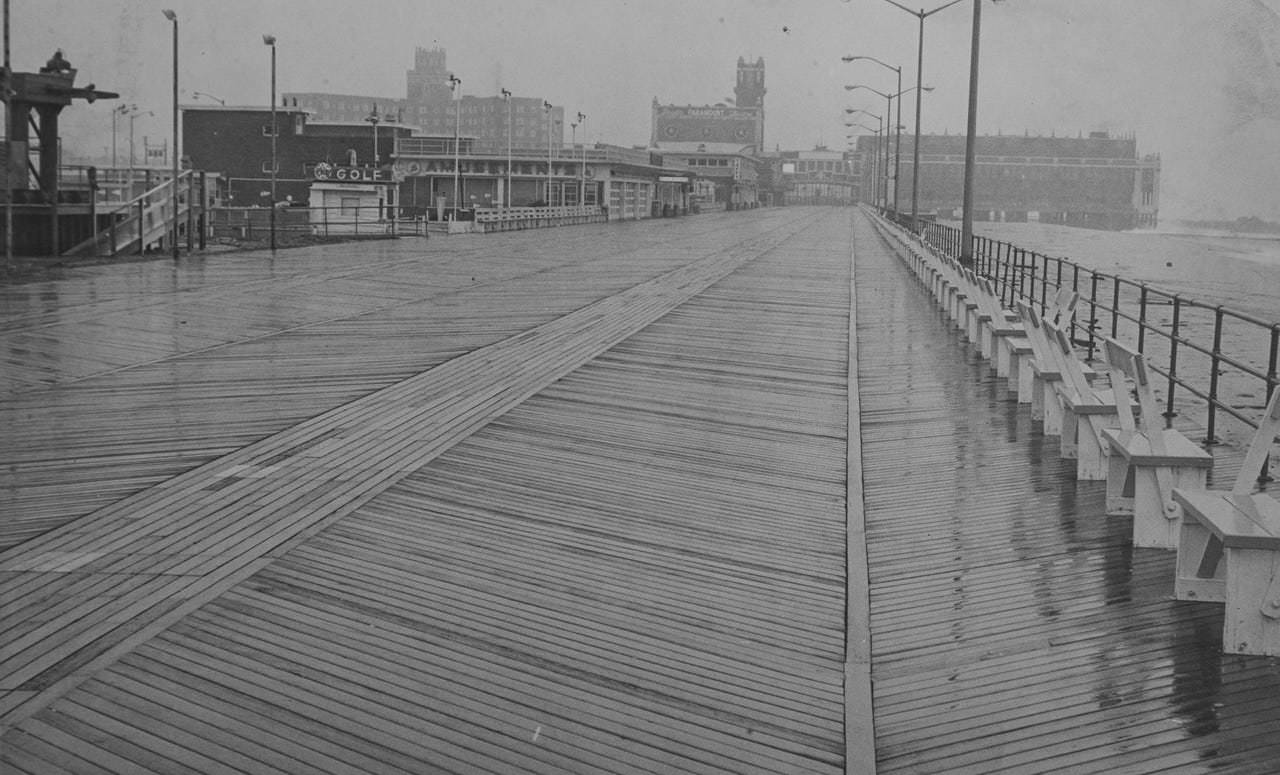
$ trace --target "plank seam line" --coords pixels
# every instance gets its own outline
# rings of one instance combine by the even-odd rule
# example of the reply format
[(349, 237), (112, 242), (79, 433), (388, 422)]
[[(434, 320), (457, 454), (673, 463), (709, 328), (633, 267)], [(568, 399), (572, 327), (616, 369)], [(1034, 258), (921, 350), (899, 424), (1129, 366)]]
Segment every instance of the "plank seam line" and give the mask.
[(860, 397), (858, 375), (856, 252), (853, 239), (856, 219), (867, 217), (859, 210), (855, 210), (850, 224), (849, 318), (848, 327), (847, 435), (846, 446), (846, 643), (845, 668), (845, 775), (876, 775), (874, 707), (871, 668), (871, 645), (868, 554), (866, 540), (866, 521), (863, 480)]

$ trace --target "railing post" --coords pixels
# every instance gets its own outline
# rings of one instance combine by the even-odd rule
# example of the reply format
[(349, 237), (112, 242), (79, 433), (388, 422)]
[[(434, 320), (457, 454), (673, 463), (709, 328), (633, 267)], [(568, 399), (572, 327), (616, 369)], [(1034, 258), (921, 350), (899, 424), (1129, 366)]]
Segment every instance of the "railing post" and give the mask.
[(139, 243), (137, 254), (142, 256), (145, 252), (145, 197), (138, 200), (138, 213), (137, 230)]
[(1173, 313), (1171, 329), (1171, 337), (1169, 366), (1168, 373), (1168, 392), (1166, 402), (1166, 410), (1163, 415), (1166, 419), (1166, 427), (1172, 427), (1173, 418), (1178, 415), (1174, 410), (1174, 402), (1176, 386), (1176, 374), (1181, 302), (1180, 297), (1175, 294), (1173, 298)]
[(1118, 334), (1119, 308), (1120, 301), (1121, 283), (1118, 275), (1113, 278), (1112, 306), (1111, 313), (1111, 336), (1114, 340)]
[(1031, 261), (1029, 270), (1027, 274), (1027, 281), (1028, 289), (1022, 298), (1028, 300), (1034, 300), (1035, 296), (1035, 285), (1037, 278), (1037, 271), (1038, 267), (1037, 254), (1035, 251), (1030, 251), (1030, 257)]
[(1046, 255), (1041, 265), (1042, 269), (1041, 275), (1041, 288), (1040, 305), (1043, 311), (1047, 306), (1048, 268), (1050, 258)]
[(1096, 345), (1095, 339), (1098, 322), (1097, 309), (1098, 275), (1096, 270), (1090, 270), (1091, 279), (1090, 300), (1090, 318), (1088, 328), (1088, 354), (1087, 359), (1091, 361), (1094, 357)]
[(1144, 282), (1140, 287), (1140, 306), (1138, 324), (1137, 349), (1139, 353), (1145, 354), (1145, 337), (1148, 303), (1148, 287)]
[(1223, 315), (1222, 307), (1218, 306), (1215, 310), (1214, 330), (1211, 360), (1211, 370), (1209, 383), (1207, 433), (1204, 444), (1213, 445), (1219, 443), (1216, 434), (1216, 417), (1218, 390), (1220, 354), (1222, 333)]
[[(1277, 369), (1280, 358), (1280, 324), (1273, 324), (1271, 331), (1269, 362), (1267, 376), (1266, 405), (1268, 405), (1275, 389), (1277, 389)], [(1269, 475), (1270, 459), (1269, 453), (1264, 459), (1258, 478), (1258, 482), (1268, 482), (1274, 479)]]

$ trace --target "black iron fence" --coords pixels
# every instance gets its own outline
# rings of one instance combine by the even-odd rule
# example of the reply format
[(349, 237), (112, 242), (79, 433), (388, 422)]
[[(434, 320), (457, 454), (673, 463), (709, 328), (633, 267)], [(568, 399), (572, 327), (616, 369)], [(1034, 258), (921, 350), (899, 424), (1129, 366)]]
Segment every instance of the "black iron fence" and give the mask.
[[(1077, 291), (1081, 300), (1071, 324), (1072, 338), (1093, 357), (1099, 351), (1101, 335), (1134, 343), (1163, 382), (1164, 417), (1170, 426), (1181, 408), (1204, 408), (1205, 444), (1220, 442), (1220, 420), (1225, 415), (1255, 430), (1261, 413), (1280, 380), (1277, 373), (1280, 359), (1280, 322), (1270, 321), (1228, 307), (1085, 267), (1067, 259), (1049, 256), (1004, 242), (974, 235), (973, 252), (975, 270), (993, 281), (1007, 306), (1020, 298), (1044, 310), (1060, 287)], [(961, 229), (937, 223), (922, 224), (923, 238), (952, 256), (960, 255)]]
[[(309, 237), (328, 238), (426, 235), (426, 218), (402, 213), (393, 218), (389, 208), (373, 205), (361, 206), (349, 205), (329, 207), (278, 207), (275, 211), (274, 227), (277, 239)], [(219, 207), (211, 209), (208, 223), (213, 239), (226, 242), (257, 242), (269, 239), (272, 226), (271, 209), (260, 207)]]

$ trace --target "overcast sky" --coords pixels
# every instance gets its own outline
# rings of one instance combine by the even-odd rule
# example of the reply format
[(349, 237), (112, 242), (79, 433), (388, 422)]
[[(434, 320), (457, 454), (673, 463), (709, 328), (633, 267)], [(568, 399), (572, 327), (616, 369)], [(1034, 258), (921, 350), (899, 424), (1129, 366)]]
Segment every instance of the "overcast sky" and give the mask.
[[(841, 63), (843, 53), (872, 56), (903, 68), (903, 87), (915, 84), (917, 18), (881, 0), (303, 0), (256, 2), (245, 0), (11, 0), (12, 61), (16, 70), (35, 70), (59, 46), (87, 81), (155, 114), (137, 119), (135, 135), (164, 136), (169, 132), (171, 27), (160, 10), (173, 7), (180, 17), (180, 87), (184, 104), (196, 90), (217, 95), (231, 104), (267, 104), (269, 92), (269, 53), (260, 36), (268, 31), (278, 37), (278, 91), (322, 91), (402, 97), (415, 46), (443, 47), (467, 94), (494, 95), (500, 87), (586, 113), (588, 139), (627, 145), (648, 142), (651, 102), (709, 105), (732, 97), (737, 58), (766, 61), (766, 145), (790, 148), (845, 147), (844, 107), (882, 112), (885, 100), (865, 90), (845, 92), (844, 85), (862, 83), (888, 93), (896, 86), (894, 72), (870, 62)], [(1137, 135), (1140, 153), (1160, 153), (1165, 167), (1165, 209), (1180, 215), (1280, 217), (1280, 15), (1280, 0), (1006, 0), (983, 5), (979, 133), (1078, 134), (1100, 129)], [(925, 22), (924, 83), (936, 88), (924, 98), (924, 132), (964, 132), (971, 6), (967, 0), (930, 16)], [(67, 110), (62, 124), (65, 147), (103, 155), (110, 144), (111, 102)], [(913, 125), (913, 103), (908, 95), (903, 123)]]

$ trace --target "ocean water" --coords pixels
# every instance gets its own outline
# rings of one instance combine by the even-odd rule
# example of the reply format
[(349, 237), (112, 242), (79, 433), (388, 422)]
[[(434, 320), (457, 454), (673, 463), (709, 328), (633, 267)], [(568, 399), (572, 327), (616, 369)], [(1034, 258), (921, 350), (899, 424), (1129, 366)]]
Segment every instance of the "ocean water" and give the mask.
[(1113, 232), (1037, 223), (977, 223), (975, 233), (1055, 257), (1068, 258), (1081, 265), (1212, 304), (1221, 304), (1274, 323), (1280, 323), (1280, 235), (1229, 234), (1180, 228), (1176, 223), (1159, 229)]

